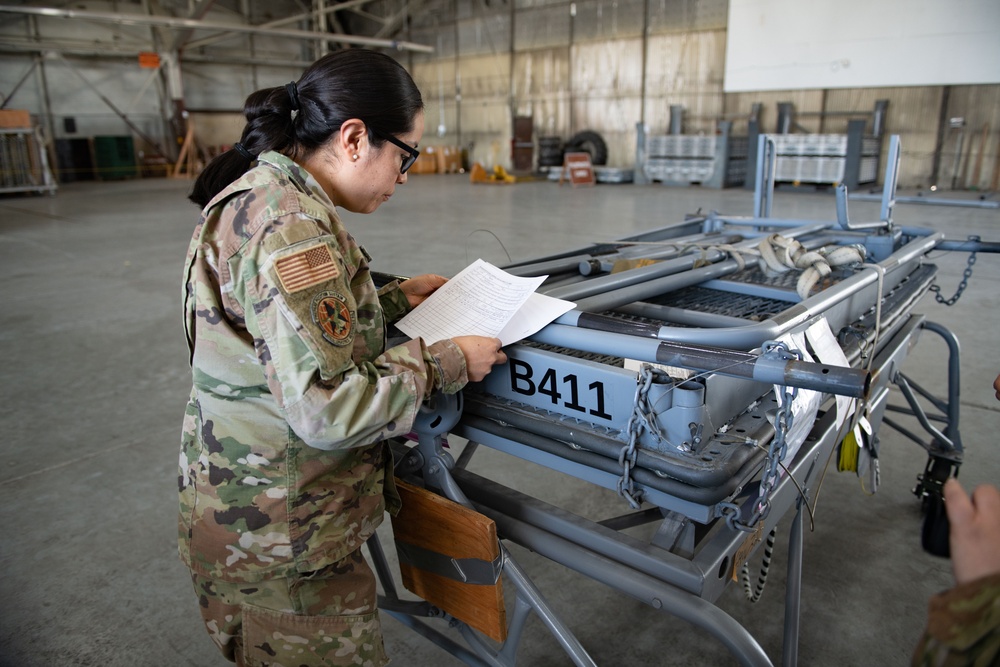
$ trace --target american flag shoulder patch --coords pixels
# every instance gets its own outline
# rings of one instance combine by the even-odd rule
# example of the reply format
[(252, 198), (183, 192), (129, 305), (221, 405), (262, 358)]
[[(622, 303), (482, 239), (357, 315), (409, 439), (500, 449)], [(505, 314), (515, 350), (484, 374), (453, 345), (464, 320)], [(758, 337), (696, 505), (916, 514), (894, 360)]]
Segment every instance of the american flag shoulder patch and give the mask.
[(281, 258), (275, 261), (275, 271), (286, 293), (293, 293), (332, 279), (337, 278), (340, 274), (339, 268), (328, 246), (324, 244), (318, 244)]

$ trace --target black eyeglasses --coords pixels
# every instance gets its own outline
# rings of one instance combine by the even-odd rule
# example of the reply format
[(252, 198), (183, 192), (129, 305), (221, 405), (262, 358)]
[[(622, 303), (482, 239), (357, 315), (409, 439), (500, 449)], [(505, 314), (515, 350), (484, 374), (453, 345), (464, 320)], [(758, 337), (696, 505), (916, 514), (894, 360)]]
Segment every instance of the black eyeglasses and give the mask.
[(408, 170), (416, 161), (420, 154), (419, 150), (402, 142), (391, 135), (382, 133), (369, 126), (369, 130), (374, 134), (388, 141), (408, 153), (408, 156), (402, 158), (402, 162), (400, 170), (400, 175), (405, 174)]

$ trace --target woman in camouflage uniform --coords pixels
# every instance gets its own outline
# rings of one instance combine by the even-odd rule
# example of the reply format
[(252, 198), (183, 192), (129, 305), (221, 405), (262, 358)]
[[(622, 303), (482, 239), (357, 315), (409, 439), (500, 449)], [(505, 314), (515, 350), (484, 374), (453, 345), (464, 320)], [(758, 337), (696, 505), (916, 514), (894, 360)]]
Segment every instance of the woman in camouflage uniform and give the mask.
[(428, 345), (418, 339), (386, 350), (386, 328), (446, 281), (440, 276), (424, 275), (376, 290), (369, 272), (369, 258), (344, 227), (334, 207), (368, 214), (387, 201), (416, 157), (424, 125), (422, 97), (407, 72), (389, 56), (353, 48), (328, 55), (313, 64), (296, 83), (252, 93), (245, 105), (247, 123), (239, 143), (208, 165), (195, 184), (191, 199), (204, 208), (190, 245), (185, 272), (184, 311), (194, 384), (185, 414), (180, 459), (179, 554), (190, 569), (207, 630), (225, 656), (240, 665), (381, 665), (387, 663), (377, 613), (374, 577), (359, 550), (389, 511), (398, 509), (386, 439), (408, 433), (421, 402), (435, 391), (455, 392), (506, 359), (496, 339), (469, 335)]

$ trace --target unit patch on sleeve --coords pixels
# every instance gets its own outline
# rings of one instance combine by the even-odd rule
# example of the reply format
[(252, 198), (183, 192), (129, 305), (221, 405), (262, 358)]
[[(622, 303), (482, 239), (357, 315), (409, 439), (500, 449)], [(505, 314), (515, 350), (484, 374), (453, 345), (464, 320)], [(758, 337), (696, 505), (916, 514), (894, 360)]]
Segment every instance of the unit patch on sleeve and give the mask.
[(322, 331), (322, 337), (331, 344), (339, 346), (350, 344), (353, 339), (353, 314), (348, 307), (346, 297), (336, 292), (324, 291), (314, 297), (311, 308), (313, 321)]
[(340, 274), (339, 268), (328, 246), (324, 244), (318, 244), (281, 258), (275, 261), (275, 271), (285, 291), (290, 294), (331, 279), (337, 278)]

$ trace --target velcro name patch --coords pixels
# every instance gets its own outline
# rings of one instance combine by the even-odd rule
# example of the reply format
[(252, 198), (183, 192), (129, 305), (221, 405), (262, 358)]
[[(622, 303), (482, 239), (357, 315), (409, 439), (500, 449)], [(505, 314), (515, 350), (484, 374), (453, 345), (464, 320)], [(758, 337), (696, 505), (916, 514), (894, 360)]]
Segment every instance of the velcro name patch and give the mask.
[(328, 246), (324, 244), (318, 244), (281, 258), (275, 261), (275, 271), (285, 291), (290, 294), (338, 277), (341, 272)]

